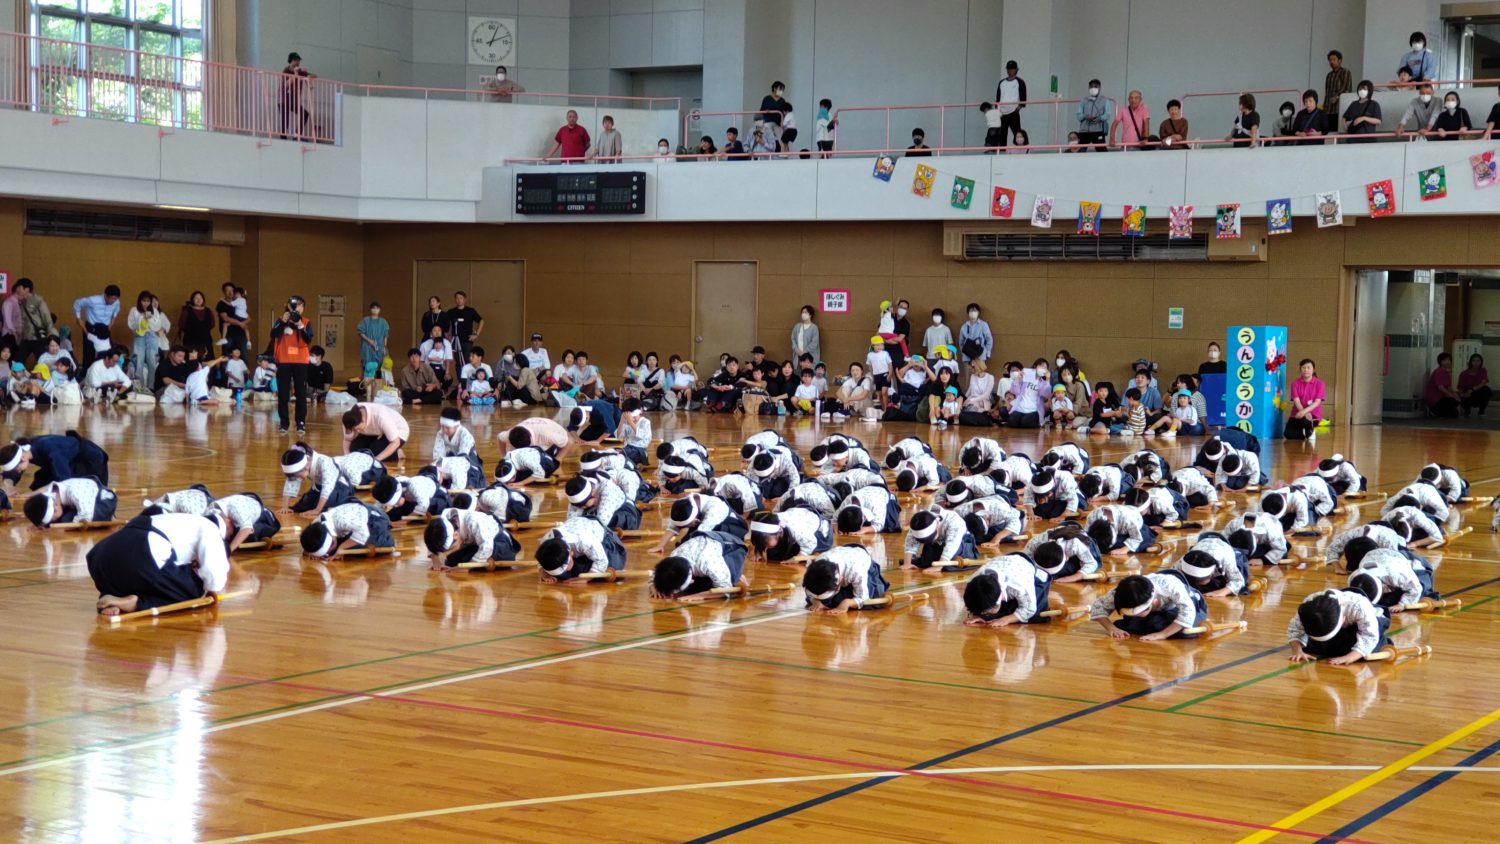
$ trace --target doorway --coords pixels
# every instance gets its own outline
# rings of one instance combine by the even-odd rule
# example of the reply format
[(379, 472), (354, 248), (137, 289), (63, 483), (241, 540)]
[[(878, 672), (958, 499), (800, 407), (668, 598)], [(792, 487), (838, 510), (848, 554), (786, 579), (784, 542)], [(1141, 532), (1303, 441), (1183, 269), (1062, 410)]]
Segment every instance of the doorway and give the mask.
[(420, 330), (421, 315), (426, 312), (429, 296), (438, 296), (445, 310), (452, 307), (454, 291), (466, 290), (469, 303), (482, 317), (485, 324), (479, 340), (490, 360), (496, 359), (502, 346), (510, 344), (520, 348), (524, 343), (524, 261), (498, 260), (418, 260), (416, 266), (413, 305), (413, 334)]
[(757, 262), (723, 262), (702, 261), (694, 263), (694, 289), (693, 356), (701, 373), (712, 373), (720, 353), (727, 352), (743, 360), (748, 358), (750, 349), (756, 345), (758, 326), (757, 314), (758, 266)]

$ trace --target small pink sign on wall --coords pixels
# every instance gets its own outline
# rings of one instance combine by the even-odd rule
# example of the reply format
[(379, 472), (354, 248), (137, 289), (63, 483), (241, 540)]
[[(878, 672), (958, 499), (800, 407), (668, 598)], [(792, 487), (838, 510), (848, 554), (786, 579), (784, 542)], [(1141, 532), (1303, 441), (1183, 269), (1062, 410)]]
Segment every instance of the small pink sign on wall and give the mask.
[(6, 295), (10, 292), (9, 285), (9, 275), (8, 271), (0, 270), (0, 296)]
[(820, 289), (821, 309), (822, 313), (848, 313), (850, 309), (850, 293), (848, 289)]

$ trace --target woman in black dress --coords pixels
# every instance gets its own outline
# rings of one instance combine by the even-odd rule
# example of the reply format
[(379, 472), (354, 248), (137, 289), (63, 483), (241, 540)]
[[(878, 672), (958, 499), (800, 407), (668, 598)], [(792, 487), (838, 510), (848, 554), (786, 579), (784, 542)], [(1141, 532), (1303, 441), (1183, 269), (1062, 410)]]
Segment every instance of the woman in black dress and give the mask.
[(206, 297), (202, 291), (193, 291), (187, 303), (184, 304), (178, 319), (179, 341), (185, 349), (190, 351), (197, 350), (200, 358), (210, 358), (213, 345), (212, 333), (215, 321), (215, 314), (206, 305)]

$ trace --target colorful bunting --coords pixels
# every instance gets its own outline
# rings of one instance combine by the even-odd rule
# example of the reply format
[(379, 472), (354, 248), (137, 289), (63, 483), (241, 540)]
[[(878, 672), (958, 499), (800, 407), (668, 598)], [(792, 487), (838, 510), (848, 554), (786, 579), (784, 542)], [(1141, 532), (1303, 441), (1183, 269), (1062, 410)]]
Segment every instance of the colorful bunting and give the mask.
[(1122, 221), (1122, 236), (1139, 237), (1145, 234), (1147, 210), (1145, 206), (1137, 206), (1125, 205)]
[(1005, 218), (1012, 218), (1015, 204), (1015, 191), (1009, 188), (996, 186), (993, 190), (991, 213), (992, 217)]
[(1422, 201), (1431, 201), (1445, 198), (1447, 194), (1446, 167), (1441, 166), (1419, 172), (1419, 185), (1420, 197)]
[(1217, 239), (1237, 239), (1241, 237), (1241, 227), (1240, 206), (1237, 202), (1230, 204), (1221, 204), (1216, 207), (1215, 222), (1215, 235)]
[(1486, 152), (1470, 156), (1471, 173), (1473, 173), (1474, 187), (1478, 189), (1490, 187), (1500, 181), (1500, 164), (1497, 160), (1496, 151), (1492, 150)]
[(1291, 233), (1293, 224), (1292, 219), (1290, 198), (1280, 198), (1266, 201), (1267, 229), (1268, 235), (1277, 235)]
[(874, 178), (884, 181), (890, 182), (896, 165), (896, 157), (891, 155), (880, 155), (875, 160), (873, 174)]
[(1049, 196), (1037, 195), (1034, 201), (1031, 222), (1034, 227), (1047, 228), (1052, 228), (1054, 204), (1054, 198)]
[(1342, 225), (1343, 219), (1341, 200), (1339, 191), (1327, 191), (1317, 193), (1315, 200), (1315, 214), (1318, 227), (1322, 228)]
[(970, 210), (975, 184), (974, 180), (962, 177), (955, 177), (950, 198), (950, 205), (955, 208), (963, 210)]
[(925, 164), (918, 164), (912, 185), (912, 193), (925, 199), (930, 197), (935, 183), (937, 169)]
[(1394, 215), (1397, 211), (1393, 183), (1390, 179), (1366, 184), (1366, 191), (1370, 218), (1376, 218)]
[(1169, 239), (1190, 239), (1193, 235), (1193, 206), (1169, 206)]
[(1098, 235), (1101, 210), (1100, 202), (1081, 202), (1079, 207), (1077, 223), (1077, 234), (1082, 235)]

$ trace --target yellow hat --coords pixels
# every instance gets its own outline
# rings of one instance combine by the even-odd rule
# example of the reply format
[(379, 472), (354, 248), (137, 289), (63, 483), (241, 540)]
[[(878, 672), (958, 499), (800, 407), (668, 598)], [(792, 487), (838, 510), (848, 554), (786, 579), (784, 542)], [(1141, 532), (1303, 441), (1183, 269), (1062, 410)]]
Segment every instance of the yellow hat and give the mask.
[(891, 300), (882, 300), (880, 304), (880, 310), (883, 311), (891, 307)]
[(870, 341), (871, 345), (884, 346), (884, 339), (881, 335), (872, 336)]
[(393, 370), (393, 359), (388, 355), (382, 359), (382, 369), (387, 370)]
[(952, 355), (951, 348), (945, 345), (941, 345), (936, 348), (937, 357), (946, 360), (951, 359)]
[(32, 373), (40, 376), (42, 380), (49, 380), (51, 373), (50, 367), (47, 364), (39, 363), (33, 368)]

